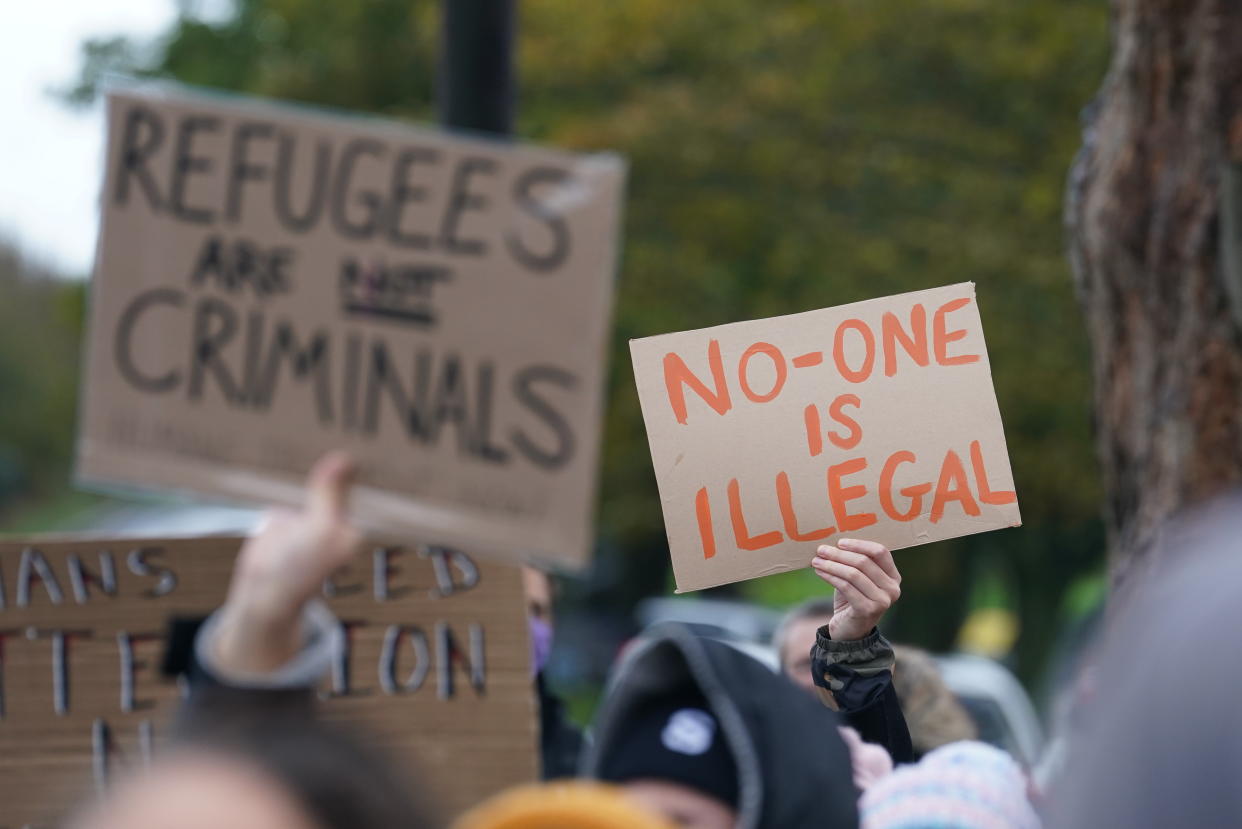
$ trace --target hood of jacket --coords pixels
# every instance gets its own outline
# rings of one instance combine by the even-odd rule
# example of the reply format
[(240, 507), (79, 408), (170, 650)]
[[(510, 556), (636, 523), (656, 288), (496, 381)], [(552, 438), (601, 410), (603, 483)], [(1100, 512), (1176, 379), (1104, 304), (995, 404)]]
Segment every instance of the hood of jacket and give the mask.
[(759, 662), (727, 644), (698, 636), (682, 625), (672, 624), (658, 627), (641, 640), (614, 671), (595, 722), (594, 740), (582, 758), (582, 776), (595, 778), (625, 734), (627, 723), (646, 701), (696, 688), (705, 698), (727, 739), (739, 772), (738, 829), (852, 829), (858, 825), (857, 802), (859, 794), (853, 784), (850, 755), (837, 730), (837, 718), (810, 695)]

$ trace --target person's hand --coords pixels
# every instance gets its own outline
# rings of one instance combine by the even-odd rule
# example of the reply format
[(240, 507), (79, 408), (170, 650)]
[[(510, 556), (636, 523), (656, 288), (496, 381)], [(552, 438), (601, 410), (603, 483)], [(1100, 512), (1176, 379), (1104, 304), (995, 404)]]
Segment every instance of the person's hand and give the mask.
[(238, 556), (229, 590), (228, 602), (246, 604), (271, 616), (297, 616), (306, 602), (320, 591), (325, 579), (352, 559), (361, 544), (362, 537), (348, 522), (347, 507), (356, 467), (344, 452), (333, 452), (322, 457), (308, 474), (306, 503), (300, 512), (286, 509), (269, 510), (256, 532), (247, 540)]
[(829, 634), (834, 641), (852, 641), (866, 637), (900, 595), (901, 578), (890, 552), (883, 544), (863, 540), (839, 539), (836, 547), (827, 545), (820, 546), (811, 562), (816, 574), (835, 589), (834, 612), (829, 624)]
[(861, 791), (865, 791), (872, 785), (893, 772), (894, 768), (892, 759), (887, 750), (878, 744), (865, 742), (857, 730), (848, 726), (838, 726), (838, 730), (850, 753), (855, 786)]
[(325, 579), (355, 556), (362, 544), (362, 535), (348, 523), (347, 506), (355, 470), (353, 462), (345, 453), (333, 452), (318, 460), (308, 477), (306, 503), (301, 511), (273, 510), (266, 515), (258, 531), (245, 542), (237, 558), (226, 602), (221, 611), (219, 634), (214, 654), (223, 669), (246, 673), (268, 672), (280, 667), (296, 654), (300, 646), (302, 608), (321, 590)]

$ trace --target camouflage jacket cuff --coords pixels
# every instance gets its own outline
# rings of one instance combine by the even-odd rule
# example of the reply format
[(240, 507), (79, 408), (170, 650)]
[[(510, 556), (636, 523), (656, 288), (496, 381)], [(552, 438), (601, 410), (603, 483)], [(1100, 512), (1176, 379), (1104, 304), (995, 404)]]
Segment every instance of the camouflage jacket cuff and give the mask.
[(867, 636), (859, 640), (835, 641), (830, 637), (828, 626), (824, 625), (817, 631), (816, 644), (812, 655), (814, 663), (825, 668), (832, 665), (847, 666), (854, 674), (864, 677), (874, 676), (886, 671), (891, 671), (896, 661), (892, 644), (874, 627)]

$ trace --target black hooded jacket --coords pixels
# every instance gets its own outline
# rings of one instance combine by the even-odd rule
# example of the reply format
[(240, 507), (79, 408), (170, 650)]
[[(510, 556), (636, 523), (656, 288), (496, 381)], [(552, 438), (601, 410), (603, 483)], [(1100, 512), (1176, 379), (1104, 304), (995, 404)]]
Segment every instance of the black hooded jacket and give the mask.
[(595, 721), (594, 741), (583, 757), (582, 776), (596, 778), (626, 731), (628, 721), (649, 700), (695, 690), (703, 695), (726, 737), (739, 772), (738, 829), (851, 829), (858, 825), (857, 806), (858, 791), (854, 788), (850, 755), (837, 730), (835, 716), (826, 716), (822, 706), (784, 677), (726, 644), (697, 636), (682, 625), (666, 625), (644, 637), (615, 673)]

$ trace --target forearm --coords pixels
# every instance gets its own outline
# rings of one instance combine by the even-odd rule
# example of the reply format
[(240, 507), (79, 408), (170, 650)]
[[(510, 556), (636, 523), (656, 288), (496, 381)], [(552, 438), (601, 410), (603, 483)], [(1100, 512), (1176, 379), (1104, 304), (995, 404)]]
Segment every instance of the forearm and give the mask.
[(865, 705), (841, 712), (847, 723), (854, 728), (865, 742), (877, 744), (886, 749), (895, 764), (909, 763), (915, 760), (911, 736), (894, 687), (889, 679), (880, 683)]
[(298, 655), (305, 637), (302, 613), (272, 615), (252, 606), (230, 603), (222, 607), (213, 618), (210, 641), (205, 654), (212, 664), (223, 667), (231, 674), (250, 676), (261, 676), (275, 672)]
[(914, 756), (909, 731), (892, 682), (892, 669), (896, 659), (891, 645), (876, 628), (860, 640), (834, 641), (825, 625), (818, 632), (812, 655), (812, 669), (818, 692), (826, 704), (831, 700), (850, 725), (854, 727), (866, 742), (877, 743), (887, 749), (895, 762), (911, 762)]
[(350, 561), (363, 546), (363, 537), (348, 523), (347, 508), (355, 467), (346, 453), (332, 452), (319, 459), (308, 475), (306, 501), (301, 511), (277, 510), (267, 512), (260, 527), (243, 545), (236, 560), (226, 602), (199, 631), (195, 641), (191, 691), (183, 720), (231, 721), (251, 718), (261, 710), (265, 716), (309, 714), (313, 688), (341, 648), (341, 631), (330, 611), (317, 599), (325, 578)]

